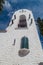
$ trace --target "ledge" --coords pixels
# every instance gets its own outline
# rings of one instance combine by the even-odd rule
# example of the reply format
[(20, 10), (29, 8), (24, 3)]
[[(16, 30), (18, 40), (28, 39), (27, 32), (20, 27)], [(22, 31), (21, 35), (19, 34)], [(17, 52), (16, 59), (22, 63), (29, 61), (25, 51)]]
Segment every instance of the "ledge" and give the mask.
[(15, 30), (20, 30), (18, 29), (23, 30), (28, 29), (28, 27), (23, 27), (25, 28), (21, 27), (23, 28), (20, 27), (19, 28), (15, 28)]
[(8, 31), (4, 30), (0, 30), (0, 33), (6, 33)]
[(22, 48), (24, 49), (20, 49), (19, 52), (19, 56), (22, 57), (26, 56), (30, 51), (28, 50), (30, 49)]

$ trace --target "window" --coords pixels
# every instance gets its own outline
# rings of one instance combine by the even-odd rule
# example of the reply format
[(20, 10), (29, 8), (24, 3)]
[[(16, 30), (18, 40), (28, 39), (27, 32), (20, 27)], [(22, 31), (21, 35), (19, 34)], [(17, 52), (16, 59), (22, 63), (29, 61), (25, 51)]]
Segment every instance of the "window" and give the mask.
[(28, 21), (31, 17), (31, 14), (29, 14)]
[(10, 25), (12, 25), (14, 23), (12, 19), (12, 21)]
[(31, 23), (33, 20), (34, 19), (31, 19)]
[(30, 27), (33, 21), (33, 18), (32, 20), (31, 18)]
[(19, 52), (19, 56), (22, 57), (26, 56), (30, 51), (29, 50), (28, 39), (28, 38), (24, 36), (21, 40), (21, 46)]
[(26, 49), (30, 48), (28, 46), (28, 38), (24, 36), (21, 40), (21, 49), (24, 48), (28, 48)]
[(21, 15), (19, 21), (18, 27), (23, 27), (21, 28), (26, 27), (27, 27), (26, 16), (25, 15)]
[(30, 13), (29, 16), (29, 20), (31, 16), (31, 15)]
[(12, 23), (13, 25), (13, 21), (12, 19)]
[(14, 15), (14, 19), (16, 19), (16, 15)]
[(13, 47), (15, 45), (16, 39), (14, 39)]

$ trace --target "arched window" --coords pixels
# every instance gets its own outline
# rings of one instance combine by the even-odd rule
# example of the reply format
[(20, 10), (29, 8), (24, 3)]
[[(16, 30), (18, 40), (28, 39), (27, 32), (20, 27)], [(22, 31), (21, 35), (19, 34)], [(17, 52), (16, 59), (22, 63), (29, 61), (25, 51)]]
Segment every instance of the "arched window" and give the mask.
[(28, 38), (24, 36), (21, 40), (21, 49), (24, 48), (28, 49), (29, 48), (28, 43)]
[(26, 16), (25, 15), (21, 15), (19, 21), (18, 27), (27, 27)]
[(29, 52), (29, 47), (28, 43), (29, 45), (28, 38), (24, 36), (21, 40), (21, 46), (19, 52), (19, 56), (23, 57), (27, 55), (30, 51)]

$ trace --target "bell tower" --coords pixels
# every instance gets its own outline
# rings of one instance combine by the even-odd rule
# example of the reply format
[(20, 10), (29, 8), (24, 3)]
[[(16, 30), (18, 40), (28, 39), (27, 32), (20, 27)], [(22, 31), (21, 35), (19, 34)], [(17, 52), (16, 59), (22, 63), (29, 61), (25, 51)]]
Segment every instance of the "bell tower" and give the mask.
[[(15, 58), (14, 59), (16, 64), (19, 65), (17, 64), (22, 65), (29, 65), (27, 64), (34, 65), (38, 65), (38, 64), (40, 61), (41, 54), (42, 52), (41, 45), (38, 34), (35, 22), (32, 12), (28, 10), (25, 9), (21, 10), (23, 9), (16, 11), (13, 16), (12, 19), (14, 24), (12, 24), (12, 26), (11, 23), (13, 22), (11, 21), (9, 26), (9, 28), (11, 24), (11, 30), (12, 29), (13, 32), (14, 30), (14, 36), (16, 40), (15, 45), (15, 51), (14, 54), (15, 52), (14, 56)], [(9, 31), (10, 29), (10, 28), (8, 29)], [(14, 16), (15, 16), (15, 17), (14, 18)], [(10, 31), (10, 32), (11, 32), (11, 31)]]

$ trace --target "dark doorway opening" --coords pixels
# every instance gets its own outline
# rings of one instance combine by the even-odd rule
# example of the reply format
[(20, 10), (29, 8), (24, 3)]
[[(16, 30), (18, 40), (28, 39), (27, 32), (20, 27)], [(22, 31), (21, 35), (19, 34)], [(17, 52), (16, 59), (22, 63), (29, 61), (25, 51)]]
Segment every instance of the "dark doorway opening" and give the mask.
[(23, 27), (21, 28), (27, 27), (26, 16), (25, 15), (21, 15), (19, 21), (18, 27)]

